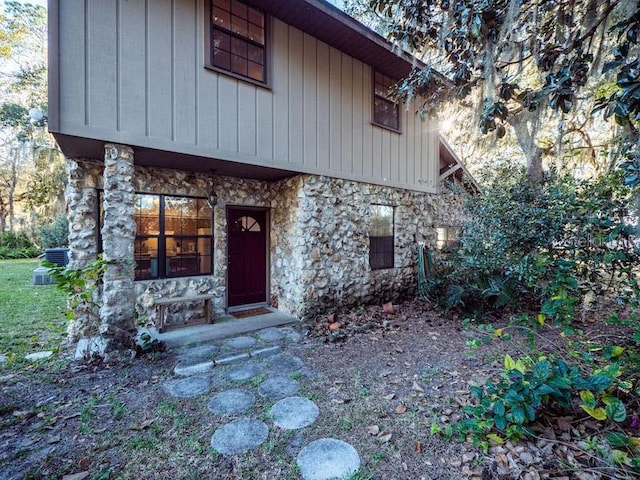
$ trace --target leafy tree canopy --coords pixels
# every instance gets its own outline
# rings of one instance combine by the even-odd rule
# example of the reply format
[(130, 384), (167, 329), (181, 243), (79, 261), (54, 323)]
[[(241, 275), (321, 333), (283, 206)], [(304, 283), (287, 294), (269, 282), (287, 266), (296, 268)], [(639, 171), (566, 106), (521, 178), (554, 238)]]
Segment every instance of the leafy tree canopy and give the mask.
[[(422, 96), (421, 114), (431, 114), (445, 101), (453, 97), (464, 98), (477, 91), (481, 91), (479, 126), (483, 133), (494, 132), (498, 138), (504, 136), (508, 127), (512, 127), (529, 163), (529, 175), (538, 180), (542, 174), (542, 149), (535, 144), (532, 119), (548, 108), (561, 114), (585, 105), (580, 96), (586, 89), (598, 84), (602, 95), (596, 106), (627, 129), (628, 137), (637, 141), (640, 116), (640, 61), (638, 57), (638, 43), (640, 39), (640, 7), (637, 1), (591, 0), (462, 0), (453, 2), (448, 0), (370, 0), (369, 8), (383, 23), (388, 37), (406, 49), (424, 54), (427, 66), (415, 68), (399, 85), (398, 96), (405, 101)], [(606, 77), (602, 73), (617, 77), (605, 89)]]

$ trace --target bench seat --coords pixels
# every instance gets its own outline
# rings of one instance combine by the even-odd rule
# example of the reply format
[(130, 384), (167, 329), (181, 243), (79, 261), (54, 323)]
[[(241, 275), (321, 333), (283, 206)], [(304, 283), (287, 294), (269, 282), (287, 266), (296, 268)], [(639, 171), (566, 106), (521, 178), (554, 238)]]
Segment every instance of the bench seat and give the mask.
[(209, 324), (213, 323), (212, 314), (211, 301), (214, 297), (214, 295), (208, 294), (202, 294), (200, 295), (196, 295), (176, 297), (165, 297), (157, 299), (153, 302), (156, 306), (158, 314), (158, 332), (163, 333), (166, 329), (167, 325), (165, 321), (166, 308), (170, 305), (193, 302), (204, 301), (204, 322)]

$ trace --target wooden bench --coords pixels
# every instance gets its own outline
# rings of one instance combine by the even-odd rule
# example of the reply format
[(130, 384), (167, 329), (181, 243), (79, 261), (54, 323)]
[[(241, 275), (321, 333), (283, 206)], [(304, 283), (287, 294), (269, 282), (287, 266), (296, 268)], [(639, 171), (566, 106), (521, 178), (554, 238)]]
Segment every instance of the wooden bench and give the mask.
[(181, 296), (183, 297), (164, 298), (156, 299), (154, 303), (155, 303), (158, 315), (159, 322), (158, 323), (158, 330), (161, 334), (165, 331), (166, 327), (171, 326), (165, 323), (165, 318), (166, 308), (170, 305), (182, 303), (187, 303), (191, 302), (204, 301), (204, 318), (202, 323), (213, 323), (212, 318), (212, 314), (211, 301), (214, 297), (214, 295), (208, 294), (201, 294), (203, 295)]

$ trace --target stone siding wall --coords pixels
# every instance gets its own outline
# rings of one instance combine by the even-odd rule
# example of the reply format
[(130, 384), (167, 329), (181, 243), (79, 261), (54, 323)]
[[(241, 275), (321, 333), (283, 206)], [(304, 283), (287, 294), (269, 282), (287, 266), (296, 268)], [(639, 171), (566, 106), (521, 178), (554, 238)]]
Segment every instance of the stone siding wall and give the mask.
[[(272, 183), (228, 177), (216, 176), (216, 191), (220, 200), (214, 210), (214, 269), (212, 275), (135, 282), (137, 316), (143, 320), (152, 323), (156, 320), (154, 298), (214, 293), (213, 307), (216, 315), (223, 315), (226, 302), (227, 237), (226, 206), (247, 206), (270, 209), (270, 301), (283, 311), (301, 318), (310, 318), (330, 310), (399, 299), (415, 291), (416, 277), (415, 270), (417, 250), (415, 236), (417, 231), (431, 248), (435, 248), (435, 225), (444, 218), (451, 220), (459, 209), (436, 195), (367, 184), (321, 176), (301, 175)], [(96, 224), (95, 191), (102, 188), (103, 163), (93, 161), (69, 161), (75, 187), (69, 197), (71, 230), (74, 237), (72, 259), (85, 259), (95, 255), (95, 246), (88, 240), (95, 238)], [(207, 197), (211, 185), (211, 175), (161, 169), (152, 169), (135, 166), (134, 187), (137, 192)], [(372, 270), (369, 265), (369, 222), (371, 204), (394, 206), (395, 242), (395, 269)], [(185, 320), (200, 313), (199, 308), (189, 309), (178, 307), (168, 315), (177, 320)], [(85, 198), (90, 202), (87, 208), (80, 206)]]
[[(327, 311), (375, 302), (395, 300), (414, 293), (416, 280), (415, 270), (416, 248), (415, 235), (418, 230), (431, 243), (435, 242), (434, 231), (435, 195), (367, 184), (321, 176), (304, 175), (289, 183), (288, 193), (279, 195), (280, 202), (290, 204), (281, 209), (288, 214), (288, 230), (292, 232), (290, 242), (283, 250), (285, 256), (276, 259), (272, 277), (272, 292), (281, 309), (302, 318), (309, 318)], [(372, 270), (369, 265), (369, 223), (371, 204), (394, 206), (395, 269)], [(280, 227), (274, 222), (273, 229)]]

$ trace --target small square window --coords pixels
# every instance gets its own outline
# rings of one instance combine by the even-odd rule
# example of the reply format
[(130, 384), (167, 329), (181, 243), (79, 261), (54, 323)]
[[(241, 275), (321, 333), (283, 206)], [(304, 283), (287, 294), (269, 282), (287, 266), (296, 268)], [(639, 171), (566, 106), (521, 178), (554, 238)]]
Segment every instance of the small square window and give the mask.
[(373, 101), (373, 123), (380, 126), (396, 131), (400, 131), (400, 109), (398, 104), (391, 95), (391, 91), (395, 83), (391, 78), (378, 72), (374, 72), (374, 78)]
[(265, 17), (264, 13), (245, 4), (238, 0), (210, 0), (210, 19), (209, 26), (210, 32), (209, 67), (229, 72), (235, 76), (243, 77), (258, 83), (266, 83), (266, 52)]
[(376, 205), (371, 205), (371, 214), (369, 222), (370, 242), (369, 262), (371, 269), (385, 269), (394, 267), (394, 210), (392, 206)]
[(458, 246), (459, 242), (459, 230), (455, 228), (451, 227), (439, 227), (436, 229), (437, 235), (436, 246), (438, 250), (447, 251), (451, 250)]

